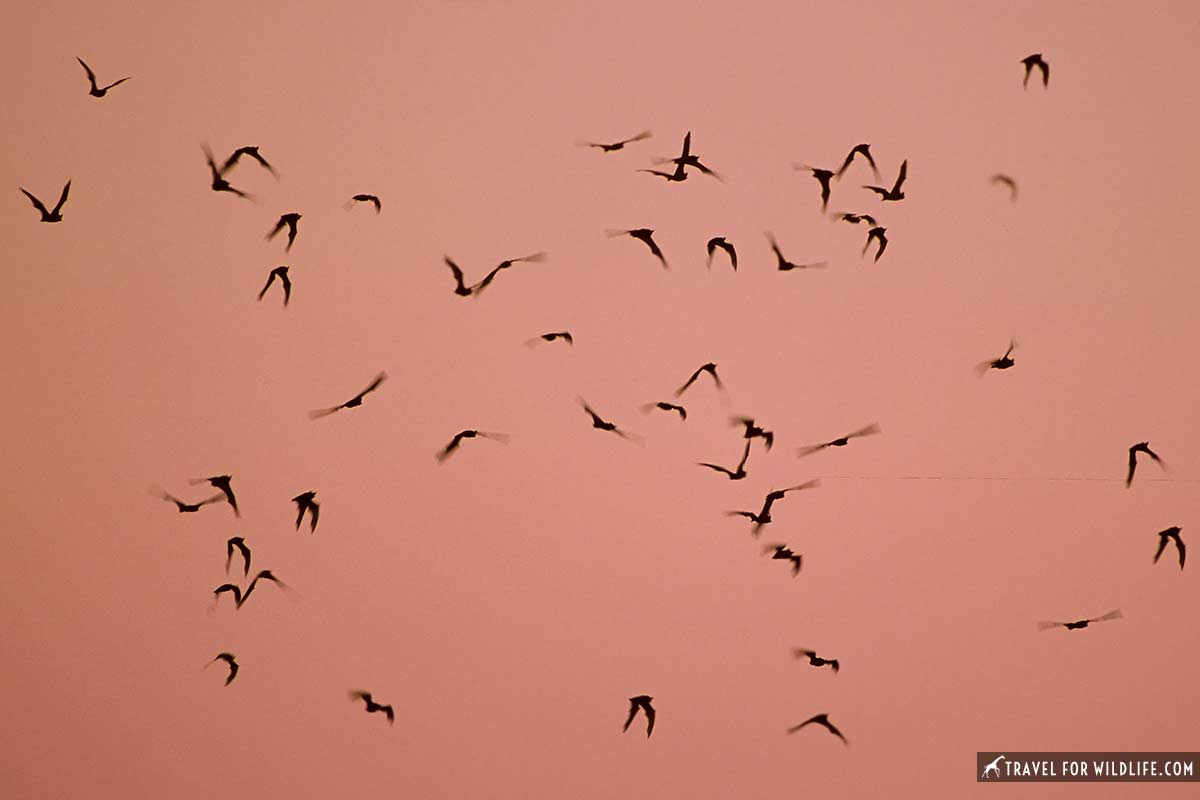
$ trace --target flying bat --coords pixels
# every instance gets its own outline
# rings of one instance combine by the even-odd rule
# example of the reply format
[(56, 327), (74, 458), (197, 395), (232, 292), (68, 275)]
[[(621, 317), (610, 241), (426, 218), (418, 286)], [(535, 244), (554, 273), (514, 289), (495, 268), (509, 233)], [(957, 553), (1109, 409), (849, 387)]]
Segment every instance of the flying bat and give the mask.
[(579, 141), (576, 145), (600, 149), (604, 152), (611, 152), (623, 149), (625, 145), (643, 140), (651, 137), (651, 130), (646, 130), (632, 137), (612, 143), (597, 143), (586, 141)]
[(652, 237), (655, 230), (646, 228), (619, 230), (612, 229), (608, 230), (607, 234), (610, 238), (618, 236), (627, 235), (644, 243), (650, 250), (652, 254), (660, 260), (664, 269), (668, 269), (668, 264), (662, 251)]
[(773, 552), (772, 560), (786, 560), (792, 562), (793, 577), (798, 574), (802, 566), (802, 555), (794, 553), (790, 548), (783, 544), (769, 544), (764, 547), (763, 553)]
[(345, 206), (348, 211), (354, 203), (359, 203), (368, 202), (374, 205), (377, 215), (381, 210), (381, 202), (378, 196), (371, 194), (354, 194)]
[(248, 576), (251, 563), (251, 551), (245, 543), (244, 538), (240, 536), (237, 536), (227, 539), (227, 549), (226, 572), (228, 574), (235, 549), (239, 550), (244, 562), (244, 576)]
[(54, 223), (61, 222), (63, 218), (61, 212), (63, 206), (67, 200), (71, 184), (69, 179), (63, 188), (58, 201), (52, 211), (47, 210), (44, 204), (34, 195), (22, 187), (18, 187), (23, 194), (28, 198), (35, 208), (41, 215), (40, 221), (46, 223)]
[(880, 433), (880, 428), (877, 423), (873, 423), (858, 430), (831, 441), (816, 445), (808, 446), (799, 449), (798, 454), (802, 456), (830, 447), (839, 447), (847, 445), (850, 439)]
[(206, 668), (218, 660), (226, 662), (229, 670), (224, 685), (227, 686), (234, 680), (239, 670), (239, 666), (236, 662), (235, 658), (232, 653), (222, 652), (212, 659), (205, 667)]
[(1169, 541), (1173, 541), (1176, 547), (1178, 555), (1178, 561), (1181, 571), (1184, 567), (1186, 555), (1186, 548), (1181, 538), (1181, 528), (1178, 526), (1173, 526), (1158, 533), (1159, 539), (1158, 547), (1154, 556), (1153, 563), (1156, 563), (1162, 555)]
[(793, 169), (807, 171), (819, 182), (821, 188), (822, 212), (826, 213), (829, 198), (831, 193), (831, 187), (830, 180), (836, 175), (834, 171), (822, 168), (817, 168), (801, 163), (793, 163)]
[(261, 301), (272, 284), (278, 278), (280, 281), (284, 292), (283, 303), (285, 309), (290, 299), (292, 284), (288, 275), (289, 266), (277, 266), (270, 271), (267, 281), (258, 295), (258, 300)]
[(1165, 469), (1165, 466), (1160, 457), (1149, 448), (1148, 442), (1139, 442), (1129, 448), (1128, 463), (1128, 470), (1126, 482), (1126, 488), (1129, 488), (1133, 479), (1137, 463), (1137, 453), (1144, 453)]
[(386, 372), (380, 372), (366, 388), (349, 400), (341, 404), (334, 407), (312, 411), (310, 413), (310, 418), (316, 419), (317, 418), (327, 416), (343, 409), (357, 407), (362, 405), (363, 399), (366, 395), (374, 391), (386, 380), (388, 376)]
[(247, 193), (235, 188), (224, 178), (223, 173), (216, 165), (213, 154), (208, 146), (204, 144), (203, 149), (211, 175), (211, 189), (216, 192), (226, 192), (231, 193), (243, 198), (253, 200), (252, 196)]
[(1056, 627), (1062, 627), (1068, 630), (1082, 629), (1088, 627), (1092, 622), (1106, 621), (1121, 618), (1122, 612), (1118, 609), (1096, 618), (1085, 619), (1071, 622), (1042, 621), (1038, 623), (1039, 630), (1043, 630)]
[(394, 712), (392, 706), (378, 703), (374, 701), (371, 693), (360, 690), (354, 690), (349, 693), (352, 700), (363, 700), (365, 703), (365, 710), (369, 713), (373, 713), (380, 712), (384, 714), (390, 724), (394, 724)]
[(208, 483), (215, 488), (222, 492), (236, 515), (240, 517), (240, 513), (237, 504), (236, 498), (232, 489), (231, 484), (232, 476), (228, 475), (220, 475), (206, 478), (194, 479), (188, 483), (195, 485), (201, 483)]
[(296, 519), (296, 530), (298, 531), (302, 522), (306, 512), (310, 512), (310, 533), (315, 533), (315, 529), (317, 525), (320, 511), (320, 506), (315, 500), (316, 491), (307, 491), (292, 498), (292, 502), (296, 503), (298, 508), (298, 515)]
[(786, 733), (790, 734), (794, 733), (808, 725), (814, 723), (823, 726), (832, 734), (841, 739), (844, 743), (848, 745), (848, 741), (841, 731), (830, 722), (826, 713), (818, 714), (799, 724), (788, 729)]
[(1048, 87), (1049, 73), (1049, 66), (1040, 53), (1034, 53), (1020, 60), (1024, 67), (1024, 72), (1023, 87), (1027, 87), (1032, 70), (1036, 67), (1041, 70), (1044, 87)]
[(226, 499), (224, 494), (218, 494), (195, 503), (187, 503), (172, 495), (162, 490), (153, 492), (163, 499), (173, 503), (177, 506), (179, 513), (194, 513), (200, 510), (203, 506), (218, 502)]
[(815, 667), (830, 666), (835, 675), (839, 670), (840, 667), (838, 659), (826, 659), (818, 656), (815, 651), (801, 648), (796, 648), (792, 651), (796, 658), (807, 658), (810, 664)]
[(681, 421), (685, 421), (687, 417), (687, 412), (684, 407), (666, 402), (659, 401), (645, 404), (640, 408), (644, 413), (648, 413), (653, 410), (657, 409), (663, 411), (674, 412), (678, 414)]
[(734, 246), (723, 237), (712, 237), (706, 244), (707, 258), (706, 267), (711, 268), (711, 263), (715, 250), (719, 248), (726, 252), (729, 258), (733, 271), (737, 272), (737, 254)]
[(1016, 202), (1018, 194), (1018, 187), (1016, 181), (1010, 176), (1002, 174), (991, 175), (990, 182), (994, 184), (1003, 184), (1007, 186), (1010, 192), (1010, 201)]
[(78, 61), (84, 69), (90, 84), (89, 96), (100, 98), (104, 97), (110, 89), (130, 79), (129, 77), (125, 77), (103, 87), (98, 86), (95, 75), (89, 66), (81, 59), (81, 58), (76, 57)]
[(976, 367), (977, 373), (981, 376), (991, 369), (1005, 370), (1014, 366), (1015, 362), (1010, 356), (1016, 346), (1015, 338), (1010, 343), (1009, 347), (1001, 357), (980, 362)]
[(639, 709), (643, 710), (647, 723), (647, 738), (651, 735), (654, 726), (656, 713), (651, 704), (653, 697), (644, 695), (641, 695), (629, 698), (630, 706), (629, 713), (622, 730), (627, 731), (634, 719)]
[(287, 226), (288, 232), (288, 240), (285, 248), (285, 252), (289, 251), (297, 235), (297, 226), (298, 222), (303, 216), (298, 213), (293, 212), (281, 215), (281, 216), (271, 231), (267, 234), (266, 239), (270, 241)]
[(474, 430), (463, 430), (453, 436), (452, 440), (436, 455), (437, 459), (440, 463), (450, 456), (459, 447), (462, 440), (476, 438), (487, 438), (504, 443), (508, 441), (508, 434), (498, 433), (492, 433)]
[(839, 169), (835, 172), (834, 177), (840, 180), (841, 176), (851, 164), (856, 156), (861, 156), (868, 162), (872, 169), (877, 180), (879, 179), (879, 171), (869, 149), (870, 144), (858, 144), (849, 153)]

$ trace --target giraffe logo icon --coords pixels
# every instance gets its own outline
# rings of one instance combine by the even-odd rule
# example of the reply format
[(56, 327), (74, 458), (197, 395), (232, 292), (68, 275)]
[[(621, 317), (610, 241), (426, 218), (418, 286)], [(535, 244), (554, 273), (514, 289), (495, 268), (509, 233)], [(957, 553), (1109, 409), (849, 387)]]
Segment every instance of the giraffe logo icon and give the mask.
[(1001, 760), (1005, 760), (1007, 757), (1001, 754), (993, 761), (986, 765), (981, 775), (981, 779), (986, 779), (989, 777), (989, 773), (994, 773), (997, 780), (1000, 776), (1000, 773), (998, 765)]

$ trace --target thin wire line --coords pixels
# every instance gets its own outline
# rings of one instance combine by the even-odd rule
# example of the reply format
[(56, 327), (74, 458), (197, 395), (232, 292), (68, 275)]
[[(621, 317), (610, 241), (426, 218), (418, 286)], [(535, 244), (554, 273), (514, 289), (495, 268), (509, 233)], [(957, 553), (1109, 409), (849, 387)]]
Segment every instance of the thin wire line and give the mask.
[[(1036, 476), (1030, 477), (1008, 476), (953, 476), (919, 475), (896, 476), (882, 475), (822, 475), (820, 479), (861, 480), (933, 481), (985, 481), (1082, 482), (1124, 483), (1124, 478), (1093, 477), (1085, 476)], [(1200, 478), (1160, 478), (1138, 478), (1136, 482), (1171, 483), (1200, 483)]]

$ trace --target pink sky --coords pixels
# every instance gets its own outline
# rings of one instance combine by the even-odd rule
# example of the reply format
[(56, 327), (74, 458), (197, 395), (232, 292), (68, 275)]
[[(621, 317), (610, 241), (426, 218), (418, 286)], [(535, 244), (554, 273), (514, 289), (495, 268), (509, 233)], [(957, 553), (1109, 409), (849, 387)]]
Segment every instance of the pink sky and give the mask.
[[(0, 240), (5, 243), (3, 299), (5, 579), (0, 585), (0, 797), (774, 798), (804, 792), (845, 798), (976, 797), (976, 750), (1197, 750), (1200, 588), (1170, 553), (1152, 566), (1157, 530), (1179, 524), (1188, 543), (1200, 528), (1195, 236), (1200, 13), (1189, 3), (1005, 3), (985, 14), (962, 3), (575, 4), (442, 2), (333, 4), (268, 2), (156, 9), (52, 2), (10, 8), (1, 55), (9, 124), (0, 129)], [(878, 264), (859, 256), (866, 230), (821, 216), (818, 185), (792, 162), (834, 167), (857, 142), (869, 142), (887, 183), (908, 158), (907, 200), (885, 204), (858, 187), (873, 176), (859, 163), (835, 186), (829, 210), (877, 214), (891, 243)], [(210, 608), (231, 535), (296, 591), (261, 586), (242, 609)], [(218, 504), (186, 516), (146, 493), (150, 484), (198, 500), (189, 478), (231, 472), (243, 517)], [(202, 144), (221, 156), (257, 144), (281, 177), (242, 163), (228, 177), (258, 202), (209, 191)], [(750, 414), (777, 433), (771, 453), (754, 446), (746, 480), (733, 483), (693, 462), (735, 463), (742, 447), (731, 413)], [(689, 129), (694, 153), (728, 178), (671, 184), (634, 171), (676, 152)], [(768, 490), (818, 477), (822, 487), (785, 498), (758, 542), (725, 509), (756, 508)], [(707, 361), (718, 362), (728, 401), (702, 380), (682, 398), (690, 417), (639, 414)], [(505, 271), (480, 299), (456, 298), (444, 253), (476, 280), (501, 260), (539, 251), (549, 258)], [(310, 422), (306, 412), (348, 399), (383, 369), (392, 377), (360, 407)], [(313, 488), (323, 507), (316, 535), (294, 531), (292, 496)], [(42, 225), (18, 185), (50, 201), (73, 179), (62, 224)], [(884, 433), (799, 460), (795, 450), (877, 421)], [(1147, 439), (1171, 470), (1144, 463), (1131, 489), (1123, 488), (1127, 446)], [(508, 432), (510, 444), (471, 440), (441, 466), (433, 455), (462, 428)], [(665, 272), (639, 242), (605, 237), (605, 229), (651, 227), (672, 266)], [(1125, 618), (1077, 632), (1037, 632), (1037, 620), (1095, 617), (1116, 607)], [(630, 695), (653, 695), (658, 725), (648, 741), (641, 720), (621, 735)], [(591, 428), (575, 396), (646, 440), (641, 447)], [(740, 270), (704, 266), (704, 242), (722, 234), (739, 249)], [(829, 261), (827, 270), (778, 273), (763, 232), (772, 230), (791, 261)], [(294, 297), (254, 300), (270, 268), (290, 264)], [(1020, 59), (1037, 51), (1051, 64), (1051, 86), (1022, 88)], [(1027, 785), (1021, 797), (1109, 797), (1099, 786)], [(1016, 337), (1015, 368), (978, 378), (972, 368)], [(292, 252), (263, 234), (288, 211), (304, 214)], [(396, 707), (395, 727), (347, 699), (357, 687)], [(759, 552), (772, 541), (804, 553), (800, 576)], [(133, 76), (102, 99), (90, 98), (78, 55), (106, 82)], [(1191, 797), (1189, 786), (1123, 785), (1119, 796)], [(608, 155), (573, 143), (621, 139), (650, 128), (655, 136)], [(839, 675), (792, 660), (798, 645), (841, 660)], [(817, 730), (783, 731), (827, 711), (851, 747)], [(229, 688), (209, 658), (233, 651), (242, 669)], [(566, 328), (576, 343), (523, 347), (529, 336)], [(341, 205), (359, 191), (381, 196), (383, 213)], [(987, 179), (999, 171), (1021, 182), (1018, 203)]]

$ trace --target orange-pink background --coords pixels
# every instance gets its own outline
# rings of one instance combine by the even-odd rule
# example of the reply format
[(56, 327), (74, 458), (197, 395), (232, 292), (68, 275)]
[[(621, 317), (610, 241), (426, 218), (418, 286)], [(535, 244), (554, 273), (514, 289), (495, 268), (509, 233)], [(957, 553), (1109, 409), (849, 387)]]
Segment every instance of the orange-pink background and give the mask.
[[(975, 750), (1200, 750), (1195, 569), (1150, 563), (1158, 530), (1177, 523), (1194, 542), (1200, 485), (1195, 242), (1197, 11), (1190, 3), (801, 3), (677, 4), (227, 2), (157, 6), (44, 3), (9, 8), (1, 57), (7, 123), (0, 132), (2, 265), (4, 582), (0, 586), (0, 795), (7, 797), (778, 797), (801, 792), (845, 797), (975, 797)], [(892, 243), (878, 265), (859, 257), (866, 231), (820, 216), (817, 184), (791, 162), (836, 166), (853, 144), (870, 141), (886, 181), (909, 159), (908, 200), (884, 205), (858, 187), (871, 173), (858, 163), (835, 188), (830, 210), (878, 213)], [(208, 608), (223, 575), (224, 539), (238, 533), (295, 594), (262, 585), (242, 610)], [(145, 492), (151, 483), (199, 499), (188, 478), (232, 472), (244, 517), (219, 504), (185, 516)], [(248, 161), (229, 176), (260, 202), (209, 192), (202, 143), (221, 155), (254, 144), (280, 169), (279, 182)], [(751, 454), (748, 479), (734, 484), (692, 462), (734, 463), (742, 444), (727, 415), (750, 413), (777, 432), (776, 450)], [(676, 151), (687, 129), (700, 158), (729, 178), (670, 184), (634, 171)], [(757, 507), (768, 489), (820, 476), (822, 488), (783, 500), (759, 543), (722, 510)], [(684, 397), (690, 419), (638, 414), (708, 359), (719, 363), (728, 402), (703, 381)], [(478, 301), (453, 296), (446, 252), (475, 280), (499, 261), (541, 250), (549, 260), (505, 271)], [(75, 181), (62, 225), (41, 225), (17, 185), (52, 202), (66, 178)], [(619, 733), (631, 694), (655, 696), (656, 733)], [(382, 369), (392, 377), (360, 407), (312, 423), (305, 412), (348, 399)], [(1122, 488), (1127, 446), (1147, 438), (1172, 471), (1145, 464), (1131, 490)], [(295, 285), (291, 306), (254, 298), (271, 266), (288, 263)], [(474, 440), (440, 467), (432, 455), (466, 427), (511, 433), (509, 446)], [(673, 268), (665, 273), (638, 242), (604, 237), (606, 228), (652, 227)], [(294, 531), (291, 496), (314, 488), (323, 507), (317, 535)], [(1078, 632), (1037, 632), (1036, 620), (1096, 616), (1119, 606), (1126, 618)], [(884, 433), (800, 460), (794, 450), (875, 421)], [(741, 270), (704, 269), (704, 241), (720, 234), (740, 248)], [(643, 448), (590, 428), (575, 395), (646, 440)], [(824, 272), (777, 273), (763, 233), (770, 229), (793, 261), (829, 260)], [(1020, 58), (1040, 50), (1051, 64), (1051, 86), (1022, 88)], [(304, 214), (291, 254), (263, 234), (286, 211)], [(759, 554), (762, 542), (786, 542), (805, 556), (801, 576)], [(394, 729), (346, 697), (360, 686), (397, 709)], [(814, 713), (828, 712), (852, 746), (814, 730), (783, 731)], [(101, 101), (88, 97), (78, 55), (106, 82), (133, 75)], [(630, 136), (649, 127), (656, 136), (609, 155), (573, 144)], [(1097, 797), (1098, 786), (1024, 786), (1022, 797)], [(1015, 336), (1017, 367), (977, 378), (973, 364), (1000, 355)], [(792, 660), (795, 645), (841, 659), (839, 676)], [(1190, 786), (1124, 785), (1120, 796), (1189, 797)], [(243, 668), (231, 687), (205, 661), (232, 650)], [(568, 328), (577, 345), (522, 346), (529, 336)], [(341, 207), (357, 191), (379, 194), (384, 213)], [(998, 171), (1021, 182), (1017, 204), (987, 178)]]

